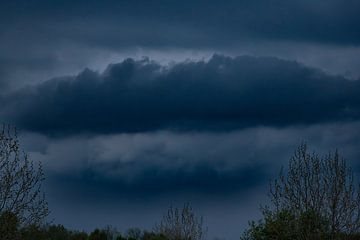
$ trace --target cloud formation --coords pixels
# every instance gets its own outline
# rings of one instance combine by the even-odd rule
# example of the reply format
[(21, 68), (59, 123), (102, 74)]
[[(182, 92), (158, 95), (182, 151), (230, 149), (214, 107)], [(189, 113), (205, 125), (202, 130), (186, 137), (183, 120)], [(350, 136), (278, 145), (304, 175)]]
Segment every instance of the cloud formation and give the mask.
[(2, 118), (26, 130), (48, 134), (105, 133), (127, 133), (160, 130), (162, 129), (180, 131), (223, 131), (261, 125), (270, 126), (285, 126), (337, 121), (358, 120), (360, 116), (360, 82), (329, 75), (294, 62), (270, 58), (244, 56), (235, 58), (215, 55), (208, 61), (182, 62), (165, 67), (147, 59), (137, 61), (129, 59), (117, 64), (111, 64), (104, 73), (99, 73), (86, 69), (77, 76), (52, 79), (31, 89), (25, 89), (3, 98), (2, 103), (3, 107), (0, 113)]
[[(213, 0), (152, 1), (114, 0), (95, 1), (87, 0), (13, 0), (0, 3), (0, 121), (16, 125), (20, 130), (24, 148), (32, 158), (43, 162), (47, 178), (45, 187), (55, 219), (70, 227), (92, 229), (106, 223), (125, 229), (131, 225), (150, 227), (170, 203), (192, 201), (197, 209), (204, 210), (206, 219), (210, 220), (210, 236), (219, 236), (238, 240), (239, 228), (246, 226), (249, 219), (255, 219), (257, 205), (265, 199), (268, 180), (291, 155), (294, 148), (303, 140), (307, 140), (311, 148), (321, 153), (337, 148), (351, 162), (356, 174), (359, 174), (360, 122), (360, 62), (358, 56), (360, 52), (360, 2), (356, 0), (301, 1), (271, 0), (231, 0), (224, 2)], [(233, 57), (218, 55), (211, 57), (214, 52)], [(139, 58), (147, 56), (156, 61)], [(246, 54), (251, 56), (234, 57)]]
[[(240, 1), (230, 0), (225, 3), (213, 0), (151, 1), (118, 1), (114, 0), (94, 1), (48, 1), (38, 0), (29, 1), (21, 0), (1, 3), (0, 14), (0, 69), (0, 82), (6, 82), (7, 88), (12, 89), (24, 84), (31, 84), (64, 74), (73, 74), (86, 67), (93, 66), (97, 69), (102, 69), (102, 64), (112, 62), (114, 54), (119, 60), (139, 54), (149, 56), (151, 51), (165, 52), (170, 50), (215, 53), (213, 52), (230, 53), (236, 55), (243, 54), (268, 55), (294, 59), (338, 73), (359, 77), (359, 64), (358, 55), (360, 44), (359, 14), (360, 4), (358, 0), (329, 0), (325, 2), (305, 0), (299, 1), (256, 0), (252, 1)], [(5, 92), (2, 86), (0, 93)], [(334, 51), (328, 52), (327, 47)]]
[(226, 197), (236, 194), (243, 194), (260, 186), (265, 188), (269, 179), (277, 173), (281, 165), (286, 165), (288, 160), (299, 143), (306, 140), (310, 148), (321, 154), (325, 154), (330, 150), (338, 149), (358, 174), (360, 170), (358, 160), (360, 156), (358, 149), (360, 145), (359, 131), (360, 121), (351, 123), (325, 124), (302, 127), (289, 127), (280, 129), (263, 127), (250, 128), (237, 131), (220, 133), (189, 133), (159, 132), (128, 134), (119, 134), (88, 136), (74, 136), (58, 139), (53, 139), (39, 134), (27, 133), (23, 136), (22, 143), (33, 159), (42, 161), (48, 175), (47, 180), (52, 195), (72, 196), (77, 201), (92, 201), (126, 199), (133, 197), (142, 196), (150, 198), (158, 198), (162, 194), (172, 195), (181, 192), (212, 196), (220, 195)]
[[(331, 0), (324, 2), (307, 0), (299, 1), (284, 1), (266, 0), (242, 1), (230, 0), (225, 3), (213, 0), (207, 1), (166, 1), (162, 0), (133, 2), (129, 0), (119, 2), (114, 0), (102, 1), (54, 1), (50, 3), (46, 1), (29, 1), (17, 0), (10, 3), (3, 3), (1, 14), (4, 23), (12, 22), (15, 16), (20, 26), (26, 26), (28, 20), (35, 24), (33, 31), (39, 34), (31, 36), (43, 40), (43, 32), (54, 34), (45, 34), (52, 39), (67, 40), (108, 47), (131, 46), (160, 46), (195, 47), (233, 44), (240, 40), (252, 38), (257, 39), (329, 43), (344, 45), (360, 43), (360, 30), (358, 25), (360, 4), (357, 0)], [(51, 23), (55, 27), (49, 27), (45, 22)]]
[[(33, 159), (42, 161), (49, 176), (48, 181), (53, 189), (78, 198), (82, 198), (87, 195), (96, 193), (97, 196), (94, 201), (110, 196), (114, 199), (138, 196), (154, 197), (159, 194), (164, 194), (183, 192), (198, 194), (209, 194), (213, 196), (217, 194), (230, 194), (243, 192), (268, 180), (268, 162), (259, 160), (261, 154), (242, 152), (255, 139), (251, 132), (244, 131), (243, 133), (211, 134), (178, 134), (170, 132), (160, 132), (132, 134), (101, 135), (90, 137), (80, 136), (58, 139), (51, 139), (39, 134), (25, 134), (23, 142)], [(277, 150), (267, 148), (263, 146), (258, 146), (268, 153)], [(246, 141), (244, 135), (249, 136)]]

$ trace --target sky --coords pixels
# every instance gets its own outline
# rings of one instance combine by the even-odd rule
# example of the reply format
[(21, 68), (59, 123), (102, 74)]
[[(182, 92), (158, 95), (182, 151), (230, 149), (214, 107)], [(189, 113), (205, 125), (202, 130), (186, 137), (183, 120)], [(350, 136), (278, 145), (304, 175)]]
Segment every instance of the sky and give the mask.
[(250, 0), (230, 0), (224, 1), (206, 0), (134, 0), (74, 1), (14, 0), (0, 3), (0, 121), (16, 126), (19, 130), (22, 146), (32, 159), (43, 163), (46, 176), (44, 189), (52, 212), (50, 218), (70, 228), (88, 231), (96, 227), (111, 225), (123, 231), (131, 227), (151, 229), (170, 205), (181, 206), (187, 202), (191, 203), (197, 214), (202, 215), (208, 230), (207, 239), (238, 239), (248, 222), (260, 218), (259, 205), (268, 203), (267, 195), (268, 183), (288, 161), (300, 142), (306, 142), (311, 150), (323, 154), (337, 149), (353, 168), (356, 174), (360, 173), (360, 24), (360, 2), (356, 0)]

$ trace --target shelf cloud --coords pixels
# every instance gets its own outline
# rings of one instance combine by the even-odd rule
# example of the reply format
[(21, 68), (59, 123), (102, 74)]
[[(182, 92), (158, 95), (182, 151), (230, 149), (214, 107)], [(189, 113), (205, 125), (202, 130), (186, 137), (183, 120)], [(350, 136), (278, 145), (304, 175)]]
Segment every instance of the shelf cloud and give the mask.
[(277, 127), (343, 121), (359, 120), (360, 112), (359, 81), (351, 81), (342, 77), (328, 75), (318, 70), (310, 68), (296, 62), (271, 58), (243, 56), (234, 58), (216, 55), (207, 61), (184, 61), (166, 67), (148, 59), (140, 60), (127, 59), (117, 64), (111, 64), (102, 74), (87, 69), (75, 76), (56, 78), (31, 88), (13, 93), (2, 99), (1, 118), (10, 120), (25, 130), (53, 135), (62, 134), (93, 133), (131, 133), (161, 130), (186, 131), (225, 131), (257, 126), (273, 126)]

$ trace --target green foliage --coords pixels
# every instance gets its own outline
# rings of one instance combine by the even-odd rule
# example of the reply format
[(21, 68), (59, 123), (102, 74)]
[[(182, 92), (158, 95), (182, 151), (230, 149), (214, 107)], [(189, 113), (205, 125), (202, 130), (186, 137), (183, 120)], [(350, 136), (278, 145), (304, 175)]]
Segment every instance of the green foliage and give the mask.
[(3, 212), (0, 216), (0, 236), (4, 239), (10, 240), (14, 240), (18, 239), (19, 234), (18, 230), (19, 226), (19, 221), (16, 215), (11, 212), (5, 211), (7, 212)]
[(107, 227), (103, 229), (96, 229), (89, 234), (85, 232), (74, 231), (66, 229), (63, 225), (53, 225), (39, 226), (35, 224), (24, 227), (20, 227), (17, 216), (9, 212), (6, 212), (0, 215), (0, 240), (169, 240), (164, 235), (153, 232), (143, 231), (137, 228), (130, 228), (125, 235), (121, 235), (115, 228)]
[(64, 226), (60, 225), (52, 225), (48, 227), (47, 232), (48, 237), (52, 239), (53, 240), (70, 240), (71, 238), (71, 232), (68, 231)]
[(143, 233), (142, 240), (168, 240), (163, 234), (159, 234), (152, 232), (148, 232), (146, 231)]
[(31, 225), (21, 229), (21, 240), (34, 240), (32, 239), (41, 240), (45, 240), (47, 235), (48, 235), (45, 228), (41, 228), (35, 225)]
[(87, 240), (88, 238), (88, 234), (84, 232), (73, 232), (71, 238), (71, 240)]
[(108, 240), (108, 235), (106, 231), (104, 230), (96, 229), (90, 234), (89, 239), (90, 240)]
[(88, 240), (88, 234), (87, 234), (83, 232), (77, 232), (71, 231), (65, 228), (64, 226), (60, 225), (51, 225), (44, 227), (39, 227), (35, 225), (32, 225), (25, 228), (21, 229), (21, 240), (35, 240), (33, 239), (40, 240)]
[(324, 240), (329, 239), (329, 230), (327, 221), (312, 211), (307, 212), (298, 217), (289, 211), (284, 210), (274, 213), (267, 209), (263, 211), (264, 217), (263, 221), (256, 222), (252, 221), (250, 224), (250, 227), (244, 234), (241, 238), (243, 240), (270, 240), (274, 239), (281, 240), (296, 240), (311, 239)]

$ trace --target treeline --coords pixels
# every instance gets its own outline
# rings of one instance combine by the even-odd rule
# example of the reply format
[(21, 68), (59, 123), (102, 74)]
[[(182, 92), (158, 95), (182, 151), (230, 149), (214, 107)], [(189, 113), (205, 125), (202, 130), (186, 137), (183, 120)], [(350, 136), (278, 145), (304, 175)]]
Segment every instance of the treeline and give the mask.
[(48, 225), (40, 227), (38, 226), (29, 226), (19, 229), (4, 229), (4, 225), (5, 226), (9, 227), (9, 224), (1, 224), (0, 237), (1, 240), (165, 240), (167, 239), (164, 235), (156, 233), (152, 231), (143, 231), (137, 228), (133, 228), (129, 229), (126, 233), (122, 233), (111, 227), (107, 227), (103, 229), (96, 229), (89, 233), (82, 231), (76, 231), (67, 229), (62, 225)]
[(96, 229), (89, 233), (82, 231), (75, 231), (67, 229), (62, 225), (47, 224), (41, 225), (37, 224), (33, 224), (26, 226), (21, 226), (19, 219), (14, 213), (8, 212), (3, 212), (0, 216), (0, 239), (3, 240), (155, 240), (186, 239), (204, 239), (205, 233), (206, 233), (203, 226), (202, 218), (196, 216), (191, 206), (187, 203), (181, 208), (170, 207), (160, 222), (154, 226), (153, 231), (143, 231), (138, 228), (132, 228), (125, 232), (127, 233), (122, 233), (110, 226), (103, 229)]

